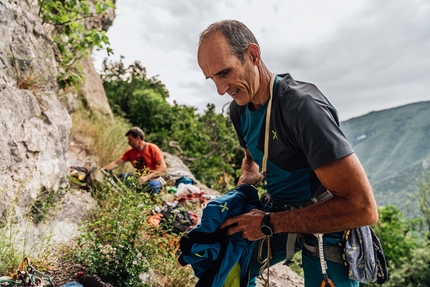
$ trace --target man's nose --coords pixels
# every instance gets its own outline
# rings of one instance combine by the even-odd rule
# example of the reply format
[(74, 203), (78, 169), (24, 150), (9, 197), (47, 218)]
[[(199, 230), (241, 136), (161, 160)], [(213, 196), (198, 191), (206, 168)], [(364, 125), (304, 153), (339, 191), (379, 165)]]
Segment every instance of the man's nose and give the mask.
[(217, 91), (219, 95), (223, 95), (228, 91), (229, 85), (226, 83), (222, 81), (215, 81), (215, 86), (216, 84)]

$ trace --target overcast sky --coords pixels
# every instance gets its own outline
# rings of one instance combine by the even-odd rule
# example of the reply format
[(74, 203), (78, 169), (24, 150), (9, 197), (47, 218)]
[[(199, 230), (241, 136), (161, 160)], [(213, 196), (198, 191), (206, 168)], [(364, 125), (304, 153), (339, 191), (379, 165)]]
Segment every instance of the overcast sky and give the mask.
[[(303, 0), (299, 1), (287, 0), (147, 0), (143, 1), (129, 0), (117, 0), (116, 18), (108, 33), (114, 53), (110, 58), (117, 61), (122, 54), (127, 65), (137, 60), (147, 69), (148, 77), (157, 76), (165, 84), (170, 93), (169, 101), (196, 107), (202, 112), (208, 103), (215, 104), (219, 113), (223, 105), (231, 101), (230, 95), (219, 96), (211, 79), (206, 81), (196, 61), (197, 44), (200, 32), (213, 22), (225, 19), (235, 19), (241, 21), (253, 31), (259, 42), (263, 60), (271, 72), (282, 73), (289, 72), (294, 79), (314, 83), (338, 110), (341, 121), (369, 113), (410, 103), (430, 100), (430, 0)], [(95, 67), (100, 70), (102, 61), (106, 56), (106, 51), (94, 52)]]

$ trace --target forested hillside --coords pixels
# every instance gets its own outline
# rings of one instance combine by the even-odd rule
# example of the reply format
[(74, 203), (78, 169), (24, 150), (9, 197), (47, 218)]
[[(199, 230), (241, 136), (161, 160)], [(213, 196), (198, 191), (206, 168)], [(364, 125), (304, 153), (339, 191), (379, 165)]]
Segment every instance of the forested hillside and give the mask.
[(420, 102), (386, 110), (374, 112), (341, 123), (341, 127), (365, 168), (376, 194), (378, 205), (394, 205), (402, 209), (405, 214), (416, 214), (416, 205), (412, 195), (416, 195), (418, 190), (418, 180), (430, 165), (430, 101), (428, 102)]

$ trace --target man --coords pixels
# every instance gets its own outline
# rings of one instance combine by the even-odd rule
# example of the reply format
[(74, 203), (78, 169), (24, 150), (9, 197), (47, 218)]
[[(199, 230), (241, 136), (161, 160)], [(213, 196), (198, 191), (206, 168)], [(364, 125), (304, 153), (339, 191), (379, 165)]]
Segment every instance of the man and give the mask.
[[(250, 212), (226, 220), (221, 226), (229, 236), (240, 231), (243, 238), (253, 241), (272, 236), (269, 232), (275, 233), (271, 238), (272, 253), (270, 263), (271, 265), (291, 257), (286, 250), (289, 234), (298, 233), (307, 245), (317, 246), (317, 239), (313, 234), (324, 233), (324, 245), (336, 246), (341, 239), (344, 230), (375, 223), (378, 219), (377, 207), (370, 184), (361, 165), (340, 129), (336, 110), (314, 85), (294, 80), (289, 74), (277, 75), (271, 84), (272, 74), (263, 62), (259, 45), (252, 32), (243, 24), (234, 20), (226, 20), (211, 24), (201, 35), (198, 50), (198, 63), (205, 77), (213, 81), (220, 95), (229, 94), (234, 100), (230, 106), (230, 115), (236, 130), (241, 145), (244, 149), (244, 156), (238, 185), (247, 184), (258, 185), (264, 178), (259, 171), (263, 164), (266, 118), (271, 90), (273, 94), (269, 130), (267, 170), (266, 177), (268, 195), (265, 202), (274, 212), (268, 213), (255, 209)], [(305, 278), (305, 286), (321, 286), (322, 269), (318, 258), (304, 247), (302, 255)], [(328, 261), (327, 275), (337, 286), (358, 286), (358, 282), (349, 279), (346, 268), (342, 264)], [(260, 266), (253, 254), (251, 265), (251, 282), (258, 275)], [(326, 194), (332, 195), (330, 199), (310, 205), (312, 198), (318, 198)], [(296, 251), (302, 247), (296, 243)], [(266, 233), (267, 225), (271, 229)]]
[(139, 127), (132, 127), (127, 131), (125, 135), (128, 139), (128, 143), (131, 147), (119, 158), (103, 167), (106, 170), (111, 170), (116, 168), (126, 162), (130, 162), (136, 170), (136, 174), (138, 183), (149, 182), (151, 188), (153, 184), (151, 180), (160, 176), (166, 171), (166, 164), (162, 152), (158, 146), (152, 143), (146, 142), (144, 140), (144, 133)]

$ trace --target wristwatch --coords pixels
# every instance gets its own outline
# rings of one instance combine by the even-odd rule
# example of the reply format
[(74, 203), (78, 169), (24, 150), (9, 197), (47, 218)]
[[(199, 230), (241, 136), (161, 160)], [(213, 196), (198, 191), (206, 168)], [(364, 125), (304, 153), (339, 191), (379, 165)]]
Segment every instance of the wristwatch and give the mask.
[(271, 212), (267, 212), (264, 216), (262, 222), (261, 227), (260, 225), (260, 230), (266, 237), (270, 237), (273, 236), (274, 233), (272, 224), (270, 222), (270, 216)]

